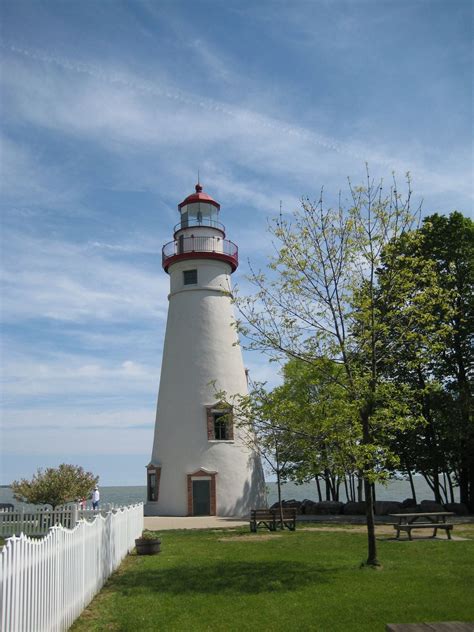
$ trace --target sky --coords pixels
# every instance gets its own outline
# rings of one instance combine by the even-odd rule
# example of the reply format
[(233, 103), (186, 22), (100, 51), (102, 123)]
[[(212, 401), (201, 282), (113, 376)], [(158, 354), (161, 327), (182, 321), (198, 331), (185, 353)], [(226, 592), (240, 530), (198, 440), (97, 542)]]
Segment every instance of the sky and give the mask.
[[(2, 244), (1, 336), (2, 410), (0, 484), (31, 475), (39, 468), (74, 462), (98, 474), (102, 485), (144, 485), (145, 467), (150, 460), (167, 306), (168, 278), (161, 268), (161, 246), (172, 239), (172, 229), (178, 220), (177, 204), (195, 189), (198, 169), (204, 190), (218, 200), (228, 237), (239, 245), (241, 263), (233, 279), (243, 293), (251, 290), (246, 279), (250, 264), (261, 267), (273, 251), (267, 221), (281, 209), (289, 213), (298, 208), (302, 196), (317, 199), (322, 186), (329, 202), (347, 189), (347, 180), (363, 182), (367, 162), (372, 174), (389, 183), (394, 171), (401, 182), (411, 172), (415, 203), (422, 202), (423, 214), (458, 210), (472, 217), (473, 191), (472, 92), (472, 2), (468, 0), (308, 0), (280, 1), (212, 0), (80, 0), (1, 0), (1, 238)], [(278, 368), (261, 356), (244, 352), (245, 363), (254, 378), (276, 383)]]

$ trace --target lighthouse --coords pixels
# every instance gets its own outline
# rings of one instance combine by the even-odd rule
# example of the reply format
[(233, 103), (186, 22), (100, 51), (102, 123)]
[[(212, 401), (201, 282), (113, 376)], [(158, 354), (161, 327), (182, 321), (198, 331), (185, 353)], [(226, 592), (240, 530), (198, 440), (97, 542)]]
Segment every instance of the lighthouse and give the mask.
[(247, 394), (247, 381), (234, 321), (231, 299), (231, 275), (238, 267), (238, 246), (226, 238), (225, 226), (219, 221), (220, 204), (203, 191), (198, 182), (194, 192), (178, 205), (180, 219), (174, 230), (174, 238), (162, 249), (162, 265), (170, 280), (169, 306), (163, 353), (152, 456), (147, 468), (147, 499), (144, 515), (197, 516), (201, 515), (244, 516), (254, 507), (265, 506), (265, 485), (260, 458), (248, 440), (248, 432), (239, 427), (231, 407), (217, 400), (216, 392), (223, 391), (230, 396)]

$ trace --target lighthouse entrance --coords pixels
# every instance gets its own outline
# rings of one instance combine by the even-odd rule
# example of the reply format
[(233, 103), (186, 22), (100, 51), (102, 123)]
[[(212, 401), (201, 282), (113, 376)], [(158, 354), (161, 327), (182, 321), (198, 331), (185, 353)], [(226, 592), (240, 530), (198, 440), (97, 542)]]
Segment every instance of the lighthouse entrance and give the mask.
[(192, 516), (216, 515), (216, 482), (217, 472), (207, 470), (203, 468), (191, 474), (187, 474), (187, 515)]
[(193, 516), (211, 515), (211, 480), (193, 480), (192, 483), (193, 505)]

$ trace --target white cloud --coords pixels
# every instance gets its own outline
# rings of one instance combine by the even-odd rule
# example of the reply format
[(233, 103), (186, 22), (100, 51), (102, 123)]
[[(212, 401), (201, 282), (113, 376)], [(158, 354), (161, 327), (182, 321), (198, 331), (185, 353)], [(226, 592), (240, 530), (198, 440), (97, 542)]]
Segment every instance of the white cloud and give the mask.
[(58, 210), (67, 215), (73, 213), (77, 215), (79, 210), (84, 213), (85, 209), (81, 207), (80, 200), (82, 190), (79, 182), (70, 179), (66, 179), (64, 165), (54, 166), (46, 161), (40, 148), (33, 149), (24, 143), (15, 142), (3, 134), (0, 138), (1, 156), (1, 183), (2, 197), (8, 205), (9, 212), (26, 218), (34, 216), (40, 209)]
[[(210, 164), (218, 165), (225, 154), (227, 164), (237, 162), (267, 176), (284, 177), (279, 186), (284, 195), (290, 184), (298, 181), (301, 194), (309, 193), (300, 189), (317, 178), (317, 184), (336, 181), (341, 187), (345, 175), (362, 170), (363, 161), (367, 161), (377, 170), (395, 170), (401, 175), (410, 169), (422, 191), (437, 193), (441, 189), (472, 195), (472, 188), (467, 177), (469, 166), (452, 172), (446, 159), (429, 165), (423, 157), (415, 158), (410, 143), (399, 146), (383, 146), (383, 139), (376, 139), (377, 145), (334, 138), (299, 125), (296, 121), (280, 119), (264, 114), (265, 104), (259, 104), (259, 110), (244, 108), (180, 90), (172, 85), (152, 82), (119, 72), (11, 47), (14, 57), (7, 69), (5, 80), (19, 115), (35, 124), (59, 130), (63, 133), (90, 136), (97, 142), (119, 151), (116, 141), (152, 147), (181, 146), (184, 132), (188, 146), (204, 145), (213, 148), (207, 155)], [(26, 61), (42, 64), (42, 73), (37, 73)], [(263, 193), (256, 188), (253, 197), (255, 204)]]
[(86, 245), (43, 238), (36, 238), (13, 231), (5, 231), (4, 238), (3, 289), (2, 312), (5, 321), (15, 322), (19, 319), (46, 318), (56, 320), (83, 322), (89, 320), (117, 322), (152, 319), (157, 320), (166, 318), (168, 281), (164, 274), (158, 274), (158, 264), (156, 272), (149, 272), (134, 264), (106, 258), (95, 247), (91, 249)]
[(2, 451), (6, 454), (64, 454), (84, 453), (95, 454), (146, 453), (150, 451), (153, 434), (155, 406), (159, 377), (158, 366), (147, 366), (129, 359), (115, 364), (109, 360), (99, 361), (93, 357), (89, 359), (64, 354), (60, 357), (46, 357), (40, 361), (35, 361), (28, 357), (17, 357), (6, 362), (3, 370), (7, 377), (3, 385), (3, 402), (1, 433)]
[(49, 357), (40, 362), (27, 358), (4, 362), (3, 369), (9, 380), (4, 384), (4, 400), (12, 398), (19, 403), (22, 397), (39, 397), (45, 395), (55, 395), (59, 397), (71, 397), (81, 394), (90, 395), (94, 394), (104, 398), (112, 396), (121, 397), (125, 395), (140, 395), (153, 393), (158, 383), (158, 372), (156, 366), (146, 366), (132, 360), (127, 360), (115, 365), (110, 362), (101, 363), (95, 358), (86, 359), (76, 355), (61, 354), (61, 357)]
[(154, 408), (139, 408), (105, 412), (92, 410), (82, 411), (72, 411), (68, 406), (48, 413), (37, 407), (8, 413), (8, 421), (2, 425), (2, 450), (9, 454), (56, 454), (65, 457), (75, 454), (146, 454), (151, 451), (154, 425)]

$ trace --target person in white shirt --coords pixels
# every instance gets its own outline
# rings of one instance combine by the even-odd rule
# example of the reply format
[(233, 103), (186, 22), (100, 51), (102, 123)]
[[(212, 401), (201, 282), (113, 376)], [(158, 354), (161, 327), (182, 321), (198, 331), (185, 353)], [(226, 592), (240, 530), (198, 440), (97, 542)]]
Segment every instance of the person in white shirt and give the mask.
[(92, 505), (94, 510), (98, 509), (100, 497), (100, 494), (97, 486), (96, 486), (92, 494)]

